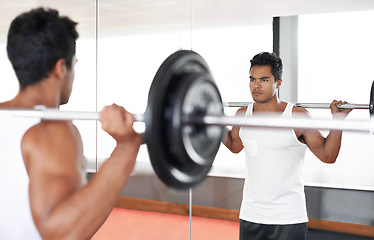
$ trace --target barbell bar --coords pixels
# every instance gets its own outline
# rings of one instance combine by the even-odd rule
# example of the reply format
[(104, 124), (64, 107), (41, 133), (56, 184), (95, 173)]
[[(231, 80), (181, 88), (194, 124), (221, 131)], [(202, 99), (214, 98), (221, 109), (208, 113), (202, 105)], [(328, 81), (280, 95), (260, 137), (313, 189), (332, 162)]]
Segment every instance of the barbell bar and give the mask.
[[(250, 117), (244, 116), (209, 115), (195, 115), (185, 116), (181, 122), (186, 125), (226, 126), (253, 127), (275, 128), (296, 129), (333, 130), (337, 130), (361, 132), (369, 132), (374, 134), (374, 118), (367, 120), (357, 120), (323, 119), (298, 117), (283, 119), (275, 117), (270, 114), (264, 114)], [(0, 109), (0, 117), (22, 117), (39, 118), (45, 120), (91, 120), (100, 121), (100, 112), (78, 111), (62, 111), (52, 108), (37, 108), (32, 110), (28, 109), (23, 110), (15, 109)], [(135, 122), (145, 122), (145, 114), (132, 114)]]
[[(53, 108), (47, 108), (43, 106), (38, 106), (33, 109), (0, 109), (0, 117), (20, 117), (39, 118), (45, 120), (64, 120), (62, 121), (69, 120), (93, 120), (97, 121), (100, 120), (100, 112), (80, 111), (68, 111), (60, 110)], [(144, 122), (144, 114), (133, 114), (134, 120), (138, 122)]]
[(333, 119), (294, 117), (292, 118), (281, 118), (266, 114), (262, 115), (249, 117), (234, 116), (236, 117), (228, 116), (208, 116), (210, 115), (202, 116), (201, 122), (206, 125), (227, 126), (252, 127), (271, 128), (296, 129), (323, 130), (338, 130), (370, 133), (374, 134), (374, 117), (369, 120), (355, 120)]
[[(194, 51), (180, 50), (169, 56), (161, 65), (154, 78), (149, 91), (147, 107), (144, 114), (133, 114), (135, 121), (146, 123), (144, 136), (152, 166), (157, 176), (169, 187), (179, 189), (189, 189), (203, 181), (210, 170), (225, 133), (223, 126), (261, 127), (272, 128), (342, 130), (374, 133), (374, 120), (345, 120), (298, 118), (281, 119), (273, 116), (250, 117), (228, 116), (223, 115), (223, 103), (218, 89), (210, 72), (208, 65), (202, 57)], [(0, 116), (25, 117), (31, 117), (49, 120), (100, 120), (100, 112), (63, 111), (37, 106), (34, 110), (24, 109), (0, 109)], [(371, 96), (370, 105), (374, 101)]]

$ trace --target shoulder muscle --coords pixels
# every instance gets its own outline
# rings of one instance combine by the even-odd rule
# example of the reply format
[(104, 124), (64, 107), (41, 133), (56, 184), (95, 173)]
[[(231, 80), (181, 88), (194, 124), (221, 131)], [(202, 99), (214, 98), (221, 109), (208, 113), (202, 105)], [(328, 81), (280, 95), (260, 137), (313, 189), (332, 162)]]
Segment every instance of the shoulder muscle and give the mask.
[(34, 126), (27, 131), (22, 141), (22, 153), (24, 157), (26, 167), (29, 173), (30, 168), (36, 165), (40, 168), (44, 169), (48, 169), (52, 171), (63, 171), (69, 169), (74, 165), (78, 164), (79, 160), (83, 154), (83, 148), (81, 138), (77, 129), (71, 122), (63, 121), (42, 121), (42, 122)]

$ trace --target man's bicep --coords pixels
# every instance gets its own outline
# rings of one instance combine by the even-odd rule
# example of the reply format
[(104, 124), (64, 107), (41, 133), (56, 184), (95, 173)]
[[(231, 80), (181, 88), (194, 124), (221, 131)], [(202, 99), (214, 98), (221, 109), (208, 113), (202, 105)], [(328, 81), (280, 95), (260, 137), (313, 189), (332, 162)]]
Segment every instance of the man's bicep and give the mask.
[(314, 155), (320, 159), (321, 159), (324, 153), (325, 142), (326, 140), (318, 130), (305, 130), (303, 133), (303, 137), (308, 147)]
[(45, 223), (53, 212), (53, 211), (62, 201), (70, 196), (74, 191), (77, 187), (76, 180), (68, 175), (64, 174), (59, 175), (55, 173), (50, 173), (42, 171), (31, 171), (30, 176), (29, 191), (31, 212), (37, 226), (39, 229), (39, 225)]

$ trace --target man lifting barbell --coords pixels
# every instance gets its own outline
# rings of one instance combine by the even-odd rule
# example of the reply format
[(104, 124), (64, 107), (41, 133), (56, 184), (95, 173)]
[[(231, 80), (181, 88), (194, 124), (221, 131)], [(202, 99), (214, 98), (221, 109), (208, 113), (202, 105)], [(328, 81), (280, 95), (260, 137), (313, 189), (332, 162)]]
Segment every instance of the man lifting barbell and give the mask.
[[(244, 147), (246, 159), (246, 176), (240, 213), (240, 240), (253, 240), (271, 239), (282, 240), (300, 240), (307, 239), (307, 226), (308, 221), (302, 174), (302, 170), (306, 146), (324, 163), (334, 163), (339, 153), (342, 135), (342, 131), (337, 130), (331, 131), (325, 139), (318, 130), (295, 129), (275, 130), (248, 128), (241, 128), (236, 126), (229, 131), (224, 142), (225, 146), (233, 152), (238, 154)], [(307, 117), (308, 113), (304, 108), (294, 107), (295, 105), (279, 100), (277, 92), (282, 83), (282, 60), (274, 54), (264, 52), (252, 57), (250, 71), (250, 89), (254, 103), (239, 109), (235, 115), (255, 116), (262, 113), (271, 112), (280, 118), (290, 118), (295, 114)], [(334, 100), (330, 106), (334, 118), (344, 119), (352, 109), (337, 108), (346, 102)]]
[[(84, 184), (85, 178), (85, 160), (83, 153), (82, 141), (78, 131), (71, 121), (42, 121), (37, 118), (0, 118), (0, 163), (0, 183), (2, 187), (2, 196), (0, 200), (0, 239), (90, 239), (104, 222), (111, 212), (133, 169), (142, 137), (132, 129), (133, 116), (121, 107), (113, 105), (104, 108), (101, 114), (101, 127), (116, 140), (117, 144), (111, 156), (88, 184)], [(75, 44), (78, 34), (75, 29), (76, 23), (65, 17), (60, 17), (57, 11), (39, 8), (20, 15), (12, 22), (8, 33), (7, 52), (20, 84), (20, 90), (14, 99), (0, 104), (1, 108), (32, 108), (37, 105), (43, 105), (50, 108), (56, 108), (68, 102), (74, 78), (75, 54)]]
[[(224, 135), (223, 126), (298, 129), (305, 140), (308, 130), (324, 129), (374, 132), (374, 120), (366, 121), (325, 120), (290, 118), (285, 119), (281, 118), (232, 117), (224, 116), (221, 97), (207, 64), (201, 56), (193, 51), (181, 50), (172, 54), (162, 63), (155, 76), (149, 92), (147, 109), (144, 115), (132, 115), (121, 107), (114, 105), (104, 108), (102, 112), (67, 112), (57, 110), (58, 106), (67, 102), (69, 98), (74, 77), (76, 31), (74, 22), (66, 18), (59, 17), (57, 11), (38, 9), (17, 17), (11, 26), (8, 39), (8, 54), (20, 82), (20, 91), (14, 99), (0, 104), (1, 140), (0, 161), (4, 162), (0, 178), (0, 184), (21, 181), (20, 188), (10, 186), (6, 193), (24, 201), (20, 203), (11, 198), (1, 199), (6, 203), (1, 205), (3, 227), (7, 232), (0, 232), (0, 237), (18, 239), (37, 237), (38, 233), (35, 228), (32, 218), (41, 235), (48, 237), (59, 237), (70, 233), (75, 239), (87, 238), (93, 235), (109, 213), (132, 170), (142, 136), (133, 131), (132, 126), (133, 121), (144, 121), (146, 126), (145, 140), (153, 169), (159, 178), (169, 187), (180, 189), (188, 189), (197, 185), (205, 178), (211, 167)], [(81, 141), (78, 131), (70, 121), (60, 121), (73, 119), (92, 120), (100, 120), (104, 129), (117, 140), (117, 145), (111, 156), (104, 164), (98, 174), (85, 186), (81, 185), (84, 160)], [(24, 207), (19, 212), (29, 214), (20, 220), (14, 211), (10, 212), (12, 204)], [(9, 148), (19, 145), (22, 140), (22, 150)], [(22, 229), (24, 226), (28, 230), (10, 231), (8, 229)], [(44, 43), (41, 39), (53, 41), (57, 46), (48, 41)], [(43, 104), (45, 108), (32, 108)], [(8, 162), (10, 157), (19, 160)], [(370, 106), (373, 105), (372, 90)], [(29, 194), (32, 217), (29, 208)], [(10, 140), (15, 137), (14, 145)], [(28, 195), (28, 181), (30, 186)], [(28, 176), (24, 170), (25, 165)]]

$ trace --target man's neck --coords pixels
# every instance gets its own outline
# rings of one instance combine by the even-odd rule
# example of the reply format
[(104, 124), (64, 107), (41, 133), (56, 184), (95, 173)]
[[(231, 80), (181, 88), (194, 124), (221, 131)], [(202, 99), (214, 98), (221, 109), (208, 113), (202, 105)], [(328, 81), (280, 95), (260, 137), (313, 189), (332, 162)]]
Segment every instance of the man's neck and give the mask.
[(3, 103), (0, 103), (0, 107), (13, 108), (34, 108), (35, 106), (42, 105), (49, 108), (59, 108), (59, 100), (58, 91), (52, 87), (48, 87), (43, 84), (37, 84), (30, 86), (23, 90), (19, 90), (18, 94), (11, 100)]
[(287, 103), (282, 101), (276, 97), (275, 97), (270, 100), (266, 102), (255, 102), (253, 108), (253, 112), (283, 112), (286, 107)]

